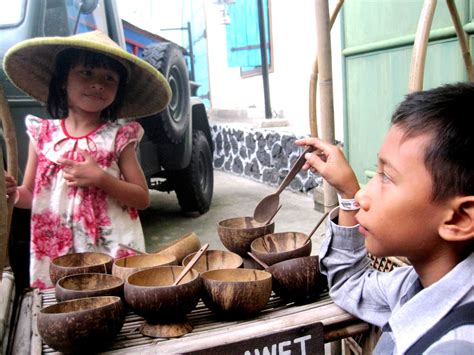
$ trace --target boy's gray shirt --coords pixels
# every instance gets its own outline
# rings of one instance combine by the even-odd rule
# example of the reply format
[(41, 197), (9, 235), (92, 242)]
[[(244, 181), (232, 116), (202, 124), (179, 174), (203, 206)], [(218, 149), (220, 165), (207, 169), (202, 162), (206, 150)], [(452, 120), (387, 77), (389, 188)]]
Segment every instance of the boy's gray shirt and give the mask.
[[(337, 305), (361, 319), (382, 328), (384, 332), (375, 349), (373, 354), (403, 354), (424, 334), (450, 311), (462, 304), (474, 301), (473, 283), (474, 252), (435, 284), (423, 289), (414, 268), (410, 266), (398, 267), (390, 272), (377, 271), (371, 266), (364, 243), (364, 238), (358, 231), (358, 225), (351, 227), (339, 226), (332, 221), (338, 216), (339, 211), (337, 207), (329, 215), (326, 238), (321, 246), (320, 255), (321, 270), (328, 278), (330, 289), (330, 295)], [(438, 354), (445, 353), (448, 346), (450, 353), (474, 353), (474, 325), (464, 325), (449, 332), (426, 350), (425, 354)]]

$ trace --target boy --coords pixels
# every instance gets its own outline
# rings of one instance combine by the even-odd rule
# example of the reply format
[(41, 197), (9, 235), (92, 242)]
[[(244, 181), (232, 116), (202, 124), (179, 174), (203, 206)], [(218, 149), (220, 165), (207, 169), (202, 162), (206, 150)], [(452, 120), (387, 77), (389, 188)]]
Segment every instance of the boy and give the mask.
[[(383, 333), (374, 351), (375, 354), (427, 353), (432, 354), (474, 354), (473, 278), (474, 262), (474, 157), (473, 120), (474, 84), (460, 83), (408, 95), (393, 114), (391, 127), (379, 152), (377, 173), (361, 191), (354, 173), (338, 148), (315, 138), (307, 138), (296, 141), (298, 145), (312, 145), (321, 151), (318, 155), (307, 153), (304, 169), (314, 169), (335, 188), (341, 197), (340, 207), (329, 214), (327, 238), (320, 249), (321, 271), (328, 275), (331, 296), (336, 304), (358, 317), (381, 328)], [(411, 266), (397, 268), (390, 273), (380, 272), (372, 268), (367, 253), (380, 257), (393, 255), (407, 257)], [(472, 303), (459, 311), (464, 318), (451, 329), (443, 318), (447, 316), (454, 317), (455, 310), (468, 303)], [(436, 325), (445, 330), (425, 335)]]

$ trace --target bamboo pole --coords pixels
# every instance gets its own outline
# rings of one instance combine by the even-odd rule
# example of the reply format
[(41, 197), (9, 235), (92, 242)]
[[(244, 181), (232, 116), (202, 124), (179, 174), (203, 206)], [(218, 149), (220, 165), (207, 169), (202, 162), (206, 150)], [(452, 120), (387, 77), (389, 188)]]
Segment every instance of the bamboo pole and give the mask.
[(0, 207), (0, 263), (1, 267), (0, 274), (0, 280), (1, 282), (3, 272), (3, 268), (5, 264), (7, 258), (8, 242), (9, 237), (8, 228), (8, 206), (6, 196), (5, 176), (4, 171), (4, 163), (3, 152), (0, 146), (0, 149)]
[(437, 2), (436, 0), (425, 0), (422, 9), (419, 20), (412, 54), (408, 90), (409, 93), (422, 90), (423, 86), (424, 71), (426, 58), (427, 46), (432, 22)]
[[(310, 129), (312, 137), (318, 137), (317, 114), (317, 110), (316, 99), (317, 91), (318, 69), (318, 60), (316, 55), (313, 65), (312, 72), (310, 79), (309, 104), (310, 120)], [(330, 30), (331, 30), (342, 6), (345, 0), (339, 0), (334, 9), (330, 19)]]
[(466, 39), (465, 33), (462, 26), (456, 6), (454, 0), (446, 0), (447, 4), (456, 33), (460, 44), (462, 56), (465, 64), (468, 78), (469, 82), (474, 82), (474, 74), (472, 60), (468, 45)]
[[(320, 75), (318, 82), (320, 93), (321, 121), (321, 129), (322, 133), (321, 137), (324, 141), (335, 144), (334, 123), (333, 90), (332, 74), (330, 33), (328, 0), (316, 0), (316, 24), (318, 63), (319, 63)], [(337, 204), (337, 198), (335, 189), (324, 180), (323, 183), (324, 209), (328, 210), (333, 206)]]
[[(0, 84), (0, 117), (3, 129), (3, 132), (7, 148), (7, 161), (8, 173), (16, 179), (17, 177), (18, 166), (17, 143), (16, 134), (11, 114), (3, 87)], [(2, 221), (5, 220), (4, 222), (6, 226), (6, 235), (0, 236), (0, 263), (1, 271), (8, 260), (8, 241), (13, 208), (13, 199), (9, 199), (6, 202), (6, 207), (1, 206), (1, 211)], [(5, 189), (5, 178), (3, 172), (3, 164), (1, 167), (2, 172), (0, 176), (2, 180), (1, 184)], [(0, 199), (5, 199), (6, 194), (4, 190), (1, 194)], [(0, 281), (2, 274), (0, 271)], [(2, 164), (3, 162), (3, 155), (2, 157)]]

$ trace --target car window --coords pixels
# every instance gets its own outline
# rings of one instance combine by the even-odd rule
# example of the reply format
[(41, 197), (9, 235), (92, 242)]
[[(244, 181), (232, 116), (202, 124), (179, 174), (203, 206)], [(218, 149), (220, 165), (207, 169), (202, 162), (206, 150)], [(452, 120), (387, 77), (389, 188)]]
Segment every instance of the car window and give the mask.
[(22, 21), (24, 16), (25, 0), (10, 0), (8, 1), (4, 1), (1, 6), (0, 17), (0, 28), (7, 27), (12, 27), (18, 25)]
[[(44, 30), (45, 36), (67, 36), (73, 34), (78, 16), (79, 9), (77, 5), (79, 1), (69, 0), (48, 0), (45, 17)], [(105, 8), (103, 0), (99, 0), (97, 7), (91, 14), (80, 14), (76, 33), (80, 33), (92, 31), (98, 29), (107, 34), (108, 34), (106, 19)]]

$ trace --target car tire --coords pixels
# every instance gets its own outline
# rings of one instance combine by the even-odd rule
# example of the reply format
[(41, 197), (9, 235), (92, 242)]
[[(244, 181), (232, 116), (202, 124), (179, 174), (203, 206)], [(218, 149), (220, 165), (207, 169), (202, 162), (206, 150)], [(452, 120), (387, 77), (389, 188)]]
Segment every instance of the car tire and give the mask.
[(193, 141), (191, 161), (187, 168), (174, 172), (171, 179), (174, 189), (183, 212), (187, 213), (196, 212), (202, 214), (208, 211), (211, 204), (213, 193), (213, 166), (211, 146), (202, 131), (197, 130), (193, 132)]
[(167, 107), (157, 115), (156, 119), (161, 120), (164, 132), (169, 141), (175, 144), (181, 142), (188, 128), (191, 117), (190, 96), (190, 87), (187, 66), (181, 49), (176, 45), (172, 43), (159, 43), (148, 46), (144, 50), (142, 59), (149, 63), (163, 74), (167, 80), (171, 88), (172, 94), (171, 100)]

